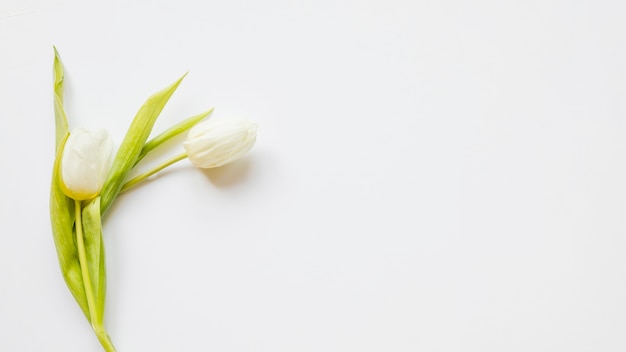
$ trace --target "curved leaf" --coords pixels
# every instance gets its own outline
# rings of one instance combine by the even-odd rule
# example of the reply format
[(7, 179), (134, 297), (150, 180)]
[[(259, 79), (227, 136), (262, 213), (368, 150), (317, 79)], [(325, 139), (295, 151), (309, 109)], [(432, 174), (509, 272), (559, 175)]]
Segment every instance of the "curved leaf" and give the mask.
[(53, 77), (54, 99), (55, 124), (56, 128), (56, 140), (55, 149), (57, 152), (61, 142), (68, 132), (69, 125), (63, 106), (64, 73), (63, 66), (56, 48), (54, 47), (55, 56), (53, 66)]
[(68, 134), (66, 134), (66, 137), (62, 140), (58, 150), (53, 169), (50, 203), (50, 208), (52, 231), (58, 258), (62, 273), (65, 280), (66, 284), (88, 320), (90, 320), (90, 316), (81, 271), (75, 239), (75, 232), (74, 225), (75, 221), (74, 210), (74, 201), (65, 195), (61, 190), (59, 183), (59, 167), (64, 145)]
[(134, 165), (143, 148), (156, 120), (169, 99), (186, 75), (185, 74), (175, 82), (166, 88), (150, 96), (135, 116), (117, 153), (110, 171), (104, 184), (101, 194), (100, 208), (101, 214), (104, 214), (119, 193), (128, 174)]
[(102, 227), (100, 213), (100, 197), (97, 197), (83, 205), (82, 216), (83, 232), (85, 249), (88, 265), (89, 275), (91, 279), (92, 287), (92, 292), (94, 293), (96, 302), (96, 317), (98, 325), (102, 326), (106, 291), (106, 273), (104, 251), (104, 245), (102, 235)]

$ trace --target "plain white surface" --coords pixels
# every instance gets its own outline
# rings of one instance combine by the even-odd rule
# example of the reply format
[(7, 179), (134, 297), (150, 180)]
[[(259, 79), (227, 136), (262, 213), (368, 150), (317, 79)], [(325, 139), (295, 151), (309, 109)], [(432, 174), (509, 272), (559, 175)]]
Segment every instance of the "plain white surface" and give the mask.
[(190, 73), (165, 109), (155, 131), (215, 105), (215, 116), (254, 118), (260, 125), (258, 143), (245, 159), (219, 170), (201, 172), (184, 161), (119, 199), (105, 220), (109, 283), (106, 324), (119, 351), (326, 351), (626, 351), (626, 35), (624, 1), (221, 1), (144, 1), (96, 3), (4, 0), (0, 6), (0, 156), (3, 163), (0, 186), (0, 351), (100, 351), (99, 344), (64, 284), (58, 267), (49, 224), (48, 197), (54, 142), (51, 77), (52, 44), (58, 47), (66, 68), (66, 107), (72, 126), (107, 127), (119, 144), (132, 117), (146, 98), (190, 69)]

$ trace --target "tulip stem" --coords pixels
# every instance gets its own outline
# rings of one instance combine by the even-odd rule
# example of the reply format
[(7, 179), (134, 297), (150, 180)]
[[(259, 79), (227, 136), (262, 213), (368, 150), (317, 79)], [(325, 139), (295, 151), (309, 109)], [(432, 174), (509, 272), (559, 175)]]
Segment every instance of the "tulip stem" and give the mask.
[(187, 153), (184, 152), (160, 164), (154, 168), (139, 175), (131, 179), (125, 183), (122, 187), (120, 192), (124, 192), (137, 184), (143, 181), (154, 174), (179, 161), (184, 159), (188, 157)]
[(82, 226), (82, 208), (80, 200), (75, 200), (76, 233), (77, 246), (80, 266), (84, 284), (87, 302), (89, 307), (90, 319), (92, 322), (96, 321), (96, 315), (95, 302), (88, 267), (85, 249), (84, 238)]
[(80, 200), (75, 200), (76, 233), (76, 242), (81, 270), (89, 312), (91, 325), (105, 351), (110, 352), (116, 352), (102, 324), (102, 320), (98, 318), (94, 293), (92, 288), (85, 248), (82, 220), (82, 208)]

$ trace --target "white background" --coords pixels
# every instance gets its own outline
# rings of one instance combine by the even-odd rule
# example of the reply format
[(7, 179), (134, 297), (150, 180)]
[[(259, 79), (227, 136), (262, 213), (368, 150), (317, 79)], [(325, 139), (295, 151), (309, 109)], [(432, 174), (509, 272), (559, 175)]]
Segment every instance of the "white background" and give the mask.
[[(104, 219), (109, 281), (106, 324), (118, 351), (301, 351), (626, 351), (626, 3), (622, 1), (486, 1), (121, 1), (104, 4), (73, 1), (4, 0), (0, 5), (0, 161), (0, 351), (100, 351), (100, 346), (61, 278), (49, 224), (48, 197), (54, 138), (52, 99), (52, 44), (57, 46), (66, 68), (66, 107), (72, 127), (107, 127), (119, 144), (133, 116), (147, 97), (190, 71), (154, 128), (157, 133), (182, 119), (215, 106), (214, 118), (245, 117), (259, 122), (258, 145), (243, 159), (222, 169), (203, 172), (184, 161), (120, 198)], [(172, 142), (154, 161), (179, 151), (180, 145)]]

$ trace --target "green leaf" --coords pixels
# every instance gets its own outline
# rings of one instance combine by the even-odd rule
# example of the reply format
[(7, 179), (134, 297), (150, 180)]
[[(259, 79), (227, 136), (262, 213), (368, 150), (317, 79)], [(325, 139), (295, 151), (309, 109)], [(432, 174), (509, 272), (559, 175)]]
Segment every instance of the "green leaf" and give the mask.
[(113, 162), (112, 167), (105, 181), (101, 194), (100, 208), (101, 214), (104, 214), (119, 193), (128, 174), (136, 162), (140, 154), (157, 118), (169, 99), (186, 75), (185, 74), (170, 86), (152, 95), (139, 110), (132, 122)]
[(211, 114), (215, 110), (212, 108), (207, 111), (197, 115), (191, 117), (180, 122), (163, 132), (156, 137), (147, 142), (142, 149), (137, 159), (136, 164), (141, 160), (150, 152), (162, 144), (174, 137), (190, 129), (205, 118)]
[(98, 316), (98, 324), (102, 326), (103, 325), (105, 305), (106, 291), (106, 272), (105, 253), (105, 249), (103, 241), (101, 236), (100, 253), (99, 269), (98, 282), (98, 289), (96, 299), (96, 308)]
[(88, 266), (88, 270), (92, 285), (92, 291), (95, 295), (97, 316), (96, 317), (99, 321), (98, 323), (102, 324), (104, 310), (106, 286), (106, 273), (104, 253), (104, 245), (102, 235), (102, 226), (100, 212), (100, 197), (97, 197), (83, 204), (82, 216), (83, 232), (85, 250)]
[(74, 227), (75, 220), (74, 211), (74, 201), (65, 195), (61, 190), (59, 183), (59, 169), (60, 161), (65, 143), (68, 134), (65, 136), (59, 146), (53, 169), (50, 203), (50, 208), (51, 222), (54, 241), (61, 270), (67, 286), (82, 310), (88, 320), (90, 320), (89, 310), (84, 287), (75, 239), (76, 239)]
[(56, 48), (54, 48), (55, 56), (53, 66), (53, 77), (54, 99), (55, 124), (56, 128), (56, 139), (55, 150), (58, 150), (61, 142), (68, 132), (69, 127), (67, 118), (63, 106), (64, 71), (63, 66)]
[(57, 51), (54, 47), (55, 56), (53, 66), (53, 83), (56, 139), (55, 148), (56, 155), (52, 175), (50, 203), (50, 213), (53, 236), (60, 268), (67, 286), (88, 320), (90, 317), (76, 244), (74, 202), (62, 192), (59, 182), (59, 174), (60, 162), (67, 137), (69, 136), (67, 118), (63, 107), (64, 69)]

